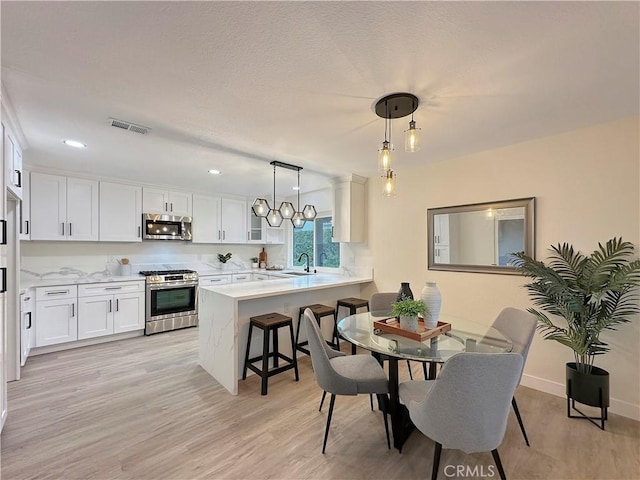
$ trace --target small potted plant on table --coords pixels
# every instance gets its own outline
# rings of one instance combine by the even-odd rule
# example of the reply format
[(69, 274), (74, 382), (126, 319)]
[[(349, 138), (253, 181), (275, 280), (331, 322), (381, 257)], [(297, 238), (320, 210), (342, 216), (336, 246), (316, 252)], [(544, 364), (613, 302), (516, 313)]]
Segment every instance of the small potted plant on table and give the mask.
[(392, 315), (399, 318), (401, 328), (407, 330), (415, 332), (418, 328), (418, 315), (424, 315), (426, 311), (425, 303), (421, 300), (414, 300), (404, 296), (401, 300), (397, 301), (392, 304)]
[[(640, 283), (640, 259), (633, 259), (634, 246), (629, 242), (623, 242), (621, 238), (613, 238), (604, 245), (599, 244), (597, 249), (587, 257), (566, 243), (551, 247), (551, 259), (548, 265), (529, 257), (522, 252), (514, 254), (515, 260), (511, 261), (524, 275), (533, 279), (526, 287), (533, 299), (533, 303), (547, 313), (531, 308), (527, 309), (538, 318), (538, 328), (546, 339), (554, 340), (574, 350), (575, 362), (566, 363), (567, 416), (571, 417), (570, 407), (589, 420), (600, 420), (603, 431), (609, 404), (609, 372), (593, 365), (595, 356), (609, 352), (609, 346), (599, 336), (605, 330), (615, 330), (618, 325), (628, 322), (639, 312), (637, 287)], [(575, 408), (575, 402), (601, 408), (601, 417), (588, 417)]]
[(252, 268), (258, 268), (259, 264), (259, 258), (257, 257), (252, 257), (251, 260), (252, 264)]

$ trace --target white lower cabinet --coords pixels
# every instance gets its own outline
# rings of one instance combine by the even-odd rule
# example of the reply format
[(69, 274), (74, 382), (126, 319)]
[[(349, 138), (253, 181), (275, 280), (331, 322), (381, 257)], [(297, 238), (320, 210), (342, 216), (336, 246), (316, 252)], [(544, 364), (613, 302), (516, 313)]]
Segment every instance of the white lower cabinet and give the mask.
[(74, 284), (65, 286), (45, 287), (36, 288), (36, 322), (35, 326), (36, 336), (36, 346), (38, 347), (74, 341), (78, 339), (77, 294), (77, 288)]
[(202, 287), (208, 286), (223, 285), (232, 283), (232, 279), (231, 275), (216, 275), (212, 276), (199, 276), (199, 286)]
[(126, 282), (96, 284), (80, 285), (78, 293), (78, 339), (85, 339), (135, 330), (144, 329), (144, 282), (140, 281)]
[(232, 283), (236, 283), (249, 282), (253, 280), (253, 274), (251, 273), (234, 273), (232, 276)]

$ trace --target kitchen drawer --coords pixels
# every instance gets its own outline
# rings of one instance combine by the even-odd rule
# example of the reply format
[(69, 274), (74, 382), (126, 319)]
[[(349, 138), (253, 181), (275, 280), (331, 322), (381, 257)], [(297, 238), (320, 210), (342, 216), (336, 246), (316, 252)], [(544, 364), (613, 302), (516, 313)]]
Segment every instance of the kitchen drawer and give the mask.
[(133, 281), (129, 282), (116, 282), (106, 283), (84, 284), (78, 286), (78, 296), (83, 297), (103, 295), (137, 292), (143, 292), (145, 289), (145, 285), (144, 281)]
[(252, 273), (247, 273), (241, 274), (237, 273), (239, 274), (233, 274), (232, 277), (232, 282), (234, 283), (238, 283), (249, 282), (253, 280), (252, 275)]
[(231, 275), (218, 275), (214, 276), (201, 276), (199, 279), (199, 286), (209, 286), (229, 284), (232, 283)]
[(36, 288), (36, 301), (50, 300), (65, 299), (75, 299), (77, 296), (77, 285), (60, 285), (58, 286), (40, 287)]
[(267, 274), (253, 273), (252, 276), (253, 280), (257, 280), (255, 281), (262, 280), (269, 280), (270, 278), (271, 277)]

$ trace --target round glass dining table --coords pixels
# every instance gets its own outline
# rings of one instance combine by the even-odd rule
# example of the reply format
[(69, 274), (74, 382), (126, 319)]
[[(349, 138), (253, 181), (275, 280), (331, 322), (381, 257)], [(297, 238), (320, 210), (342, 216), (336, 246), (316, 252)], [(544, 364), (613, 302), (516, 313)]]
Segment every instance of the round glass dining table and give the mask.
[(379, 361), (388, 360), (389, 388), (389, 408), (393, 429), (394, 446), (400, 450), (405, 439), (411, 429), (402, 424), (407, 416), (403, 414), (404, 407), (400, 404), (398, 394), (398, 360), (411, 360), (430, 364), (428, 374), (425, 366), (425, 376), (431, 379), (435, 379), (436, 365), (444, 363), (453, 356), (461, 352), (502, 353), (512, 351), (512, 341), (492, 327), (454, 316), (440, 315), (439, 321), (451, 324), (451, 329), (444, 333), (423, 341), (414, 340), (401, 335), (381, 331), (374, 326), (374, 322), (392, 318), (389, 311), (375, 311), (354, 314), (339, 320), (337, 328), (341, 337), (355, 345), (370, 351)]

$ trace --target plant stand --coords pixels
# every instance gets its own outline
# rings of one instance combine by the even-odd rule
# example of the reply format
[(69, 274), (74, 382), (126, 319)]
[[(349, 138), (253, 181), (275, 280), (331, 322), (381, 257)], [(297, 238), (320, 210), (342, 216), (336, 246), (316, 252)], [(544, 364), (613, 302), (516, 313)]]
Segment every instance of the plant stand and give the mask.
[[(606, 371), (597, 367), (592, 367), (592, 372), (588, 374), (584, 373), (578, 372), (575, 362), (566, 363), (566, 383), (567, 405), (567, 414), (568, 418), (586, 419), (603, 430), (605, 429), (605, 422), (608, 418), (609, 396), (609, 373)], [(595, 407), (600, 408), (600, 417), (588, 416), (576, 407), (576, 401), (582, 404)], [(576, 412), (580, 415), (571, 415), (571, 410)], [(598, 420), (600, 424), (596, 423)]]

